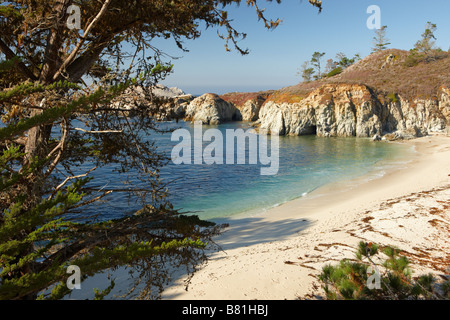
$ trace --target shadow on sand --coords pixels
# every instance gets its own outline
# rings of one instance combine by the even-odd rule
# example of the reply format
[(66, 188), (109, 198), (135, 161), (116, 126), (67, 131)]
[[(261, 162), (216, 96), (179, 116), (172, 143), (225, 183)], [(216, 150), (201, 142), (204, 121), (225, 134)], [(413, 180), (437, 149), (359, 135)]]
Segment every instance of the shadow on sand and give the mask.
[(299, 219), (269, 220), (259, 217), (248, 217), (250, 218), (232, 219), (223, 219), (214, 221), (219, 224), (229, 224), (222, 234), (218, 236), (214, 239), (221, 247), (224, 250), (228, 250), (260, 244), (286, 240), (291, 237), (303, 231), (312, 225), (312, 222), (306, 219)]
[[(260, 244), (286, 240), (310, 227), (314, 223), (306, 219), (298, 219), (268, 220), (261, 217), (247, 217), (245, 218), (225, 218), (214, 221), (218, 224), (229, 224), (229, 227), (225, 228), (221, 234), (213, 239), (216, 244), (208, 246), (206, 253), (211, 260), (224, 258), (214, 257), (215, 252), (216, 253)], [(115, 279), (115, 288), (109, 295), (105, 297), (105, 300), (122, 299), (118, 297), (123, 295), (132, 284), (133, 280), (130, 278), (129, 269), (122, 267), (114, 271), (106, 273), (101, 273), (89, 278), (82, 283), (82, 289), (73, 291), (71, 295), (65, 299), (76, 300), (92, 299), (94, 288), (107, 288), (110, 284), (109, 278)], [(176, 283), (183, 282), (188, 276), (184, 268), (170, 270), (171, 278), (171, 283), (166, 286), (166, 290)], [(176, 298), (179, 294), (175, 293), (165, 294), (163, 292), (161, 297), (165, 300), (170, 300)], [(128, 299), (135, 299), (131, 295)]]
[[(215, 255), (222, 249), (225, 253), (230, 250), (279, 241), (287, 240), (292, 237), (302, 232), (314, 224), (312, 221), (305, 219), (297, 219), (269, 220), (259, 217), (249, 217), (251, 218), (229, 219), (224, 219), (213, 221), (219, 224), (229, 224), (230, 226), (226, 228), (222, 234), (213, 239), (220, 248), (219, 250), (216, 245), (211, 248), (207, 249), (207, 253), (210, 257), (209, 260), (212, 261), (227, 258), (223, 254)], [(162, 300), (171, 300), (176, 298), (181, 294), (179, 290), (166, 290), (188, 277), (186, 273), (177, 272), (172, 277), (172, 282), (166, 288), (162, 295)]]

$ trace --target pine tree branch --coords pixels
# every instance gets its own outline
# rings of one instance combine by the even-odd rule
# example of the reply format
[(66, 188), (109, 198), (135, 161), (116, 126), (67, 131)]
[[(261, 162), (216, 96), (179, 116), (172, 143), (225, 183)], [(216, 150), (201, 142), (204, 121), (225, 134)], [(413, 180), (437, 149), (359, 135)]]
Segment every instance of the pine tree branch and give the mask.
[(53, 76), (57, 69), (59, 61), (59, 54), (60, 50), (63, 45), (64, 40), (63, 36), (66, 25), (64, 18), (66, 14), (67, 9), (72, 1), (70, 0), (56, 0), (52, 8), (53, 17), (54, 21), (51, 26), (51, 30), (48, 36), (46, 44), (44, 56), (44, 60), (42, 64), (42, 68), (38, 79), (45, 83), (52, 83)]

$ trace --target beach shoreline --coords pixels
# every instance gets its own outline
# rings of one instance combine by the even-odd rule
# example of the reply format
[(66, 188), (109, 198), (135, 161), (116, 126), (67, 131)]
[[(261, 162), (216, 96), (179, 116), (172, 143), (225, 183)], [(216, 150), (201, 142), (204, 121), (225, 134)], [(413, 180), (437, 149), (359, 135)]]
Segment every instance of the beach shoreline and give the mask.
[(343, 188), (342, 182), (327, 185), (316, 190), (307, 197), (302, 197), (285, 203), (254, 216), (238, 216), (226, 220), (231, 226), (214, 240), (224, 250), (212, 252), (209, 261), (194, 274), (186, 291), (185, 279), (179, 278), (163, 292), (162, 299), (203, 300), (248, 300), (253, 299), (290, 300), (323, 293), (317, 285), (317, 276), (324, 265), (353, 257), (355, 245), (362, 240), (398, 247), (408, 253), (413, 269), (420, 273), (430, 272), (443, 274), (450, 257), (450, 242), (448, 238), (448, 227), (450, 223), (450, 137), (444, 134), (436, 134), (402, 143), (415, 147), (417, 151), (402, 168), (388, 168), (383, 176), (365, 181), (364, 176), (356, 186)]

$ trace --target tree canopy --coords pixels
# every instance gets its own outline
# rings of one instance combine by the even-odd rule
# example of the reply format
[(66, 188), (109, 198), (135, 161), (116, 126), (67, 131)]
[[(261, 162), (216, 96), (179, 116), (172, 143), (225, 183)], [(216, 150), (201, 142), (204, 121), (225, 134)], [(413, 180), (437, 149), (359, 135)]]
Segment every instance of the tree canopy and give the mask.
[[(2, 18), (0, 35), (2, 51), (9, 60), (16, 55), (11, 48), (15, 48), (24, 61), (18, 65), (21, 74), (28, 79), (49, 82), (65, 79), (75, 82), (91, 70), (93, 65), (103, 56), (108, 55), (118, 60), (124, 58), (117, 55), (120, 44), (126, 41), (132, 43), (140, 51), (147, 49), (159, 50), (151, 46), (151, 40), (157, 38), (172, 39), (183, 49), (183, 39), (196, 39), (201, 35), (200, 20), (208, 27), (217, 27), (228, 45), (230, 41), (242, 53), (249, 53), (237, 45), (238, 38), (246, 36), (233, 28), (232, 23), (225, 8), (233, 4), (239, 5), (244, 3), (255, 8), (258, 19), (262, 20), (266, 28), (272, 29), (278, 26), (280, 20), (267, 19), (257, 0), (176, 0), (172, 1), (160, 0), (144, 0), (124, 1), (116, 0), (94, 1), (51, 0), (41, 1), (26, 1), (4, 2), (0, 14)], [(81, 18), (81, 28), (86, 34), (75, 29), (67, 29), (68, 7), (74, 4), (80, 8)], [(321, 1), (309, 0), (314, 5), (321, 8)], [(278, 4), (282, 0), (275, 0)]]
[(435, 48), (435, 42), (436, 38), (435, 33), (437, 29), (437, 25), (431, 22), (427, 22), (424, 33), (422, 33), (421, 38), (418, 42), (416, 42), (414, 49), (425, 54), (429, 52), (433, 49)]
[[(172, 71), (172, 64), (163, 61), (163, 53), (151, 44), (154, 38), (173, 39), (182, 50), (186, 50), (182, 41), (201, 37), (201, 21), (207, 26), (217, 28), (229, 51), (232, 44), (241, 55), (249, 53), (237, 43), (246, 35), (234, 29), (226, 7), (241, 4), (253, 7), (266, 28), (273, 29), (280, 23), (280, 19), (267, 19), (257, 0), (135, 0), (131, 1), (111, 0), (24, 0), (20, 1), (2, 1), (0, 7), (0, 88), (0, 97), (2, 125), (0, 129), (0, 210), (0, 299), (59, 299), (70, 293), (65, 283), (67, 266), (76, 265), (82, 269), (84, 279), (100, 271), (130, 264), (138, 273), (137, 283), (146, 283), (140, 297), (147, 298), (157, 296), (167, 279), (165, 268), (169, 262), (187, 267), (189, 271), (205, 258), (203, 251), (205, 244), (221, 228), (192, 216), (181, 215), (166, 199), (167, 187), (159, 176), (159, 170), (167, 160), (157, 149), (154, 143), (143, 138), (153, 132), (162, 131), (151, 116), (160, 105), (149, 89), (146, 93), (156, 101), (151, 105), (136, 105), (131, 111), (112, 106), (112, 101), (131, 86), (151, 88)], [(98, 215), (85, 215), (83, 209), (116, 192), (126, 192), (141, 197), (143, 210), (110, 220)], [(123, 190), (109, 189), (96, 185), (91, 176), (99, 167), (115, 164), (117, 172), (127, 187)], [(67, 28), (71, 4), (80, 9), (81, 29)], [(132, 184), (126, 174), (135, 171), (140, 183)], [(96, 291), (96, 298), (104, 297), (113, 288), (113, 284), (103, 292)], [(133, 52), (124, 52), (124, 43), (132, 44)], [(321, 1), (309, 0), (311, 4), (321, 9)]]

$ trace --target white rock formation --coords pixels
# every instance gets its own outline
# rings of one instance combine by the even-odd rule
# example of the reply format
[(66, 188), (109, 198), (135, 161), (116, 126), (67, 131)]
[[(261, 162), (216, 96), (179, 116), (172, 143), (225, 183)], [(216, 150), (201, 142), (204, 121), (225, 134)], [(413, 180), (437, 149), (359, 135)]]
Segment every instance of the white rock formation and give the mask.
[(245, 121), (249, 121), (253, 122), (258, 120), (259, 118), (259, 113), (261, 108), (264, 101), (265, 100), (262, 101), (258, 99), (252, 99), (245, 102), (240, 111), (242, 120)]
[(399, 97), (398, 101), (391, 101), (383, 102), (378, 99), (367, 86), (361, 85), (339, 84), (328, 84), (312, 92), (299, 103), (279, 103), (268, 101), (260, 111), (261, 129), (265, 130), (274, 135), (300, 135), (315, 134), (326, 137), (333, 136), (347, 137), (351, 136), (364, 137), (372, 137), (386, 133), (398, 132), (399, 136), (405, 138), (424, 135), (430, 132), (438, 132), (444, 130), (450, 121), (450, 89), (441, 88), (441, 96), (439, 100), (420, 100), (408, 101)]
[(179, 88), (175, 87), (167, 87), (163, 85), (159, 84), (151, 88), (152, 94), (153, 94), (158, 97), (167, 98), (174, 98), (187, 95), (184, 91)]
[(128, 111), (139, 109), (147, 110), (150, 116), (152, 116), (159, 120), (164, 120), (179, 119), (184, 117), (187, 106), (195, 97), (184, 92), (180, 89), (175, 87), (169, 88), (162, 85), (158, 85), (148, 88), (144, 88), (140, 86), (129, 87), (124, 93), (113, 101), (111, 105), (113, 108)]
[(216, 94), (207, 93), (197, 98), (190, 102), (186, 109), (185, 120), (195, 122), (201, 122), (204, 124), (216, 125), (225, 122), (236, 120), (237, 108), (231, 103), (229, 103), (222, 99)]

